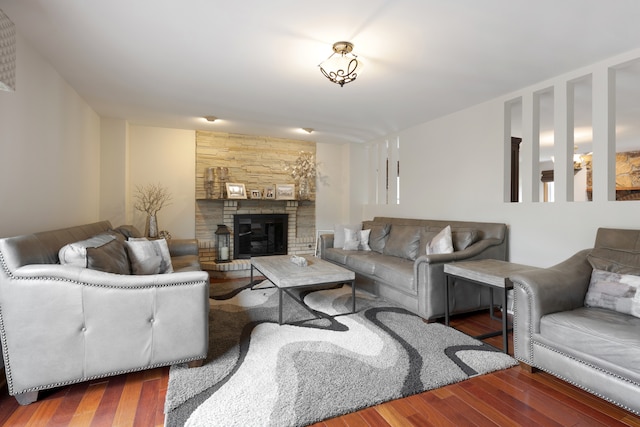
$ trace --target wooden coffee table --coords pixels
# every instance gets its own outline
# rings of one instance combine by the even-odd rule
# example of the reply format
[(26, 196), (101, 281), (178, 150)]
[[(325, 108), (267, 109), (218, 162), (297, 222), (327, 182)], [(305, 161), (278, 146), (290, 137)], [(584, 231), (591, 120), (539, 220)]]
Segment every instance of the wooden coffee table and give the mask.
[(302, 301), (291, 294), (290, 289), (345, 283), (350, 283), (352, 290), (352, 313), (356, 310), (355, 298), (355, 273), (349, 270), (324, 260), (310, 256), (305, 256), (309, 265), (302, 267), (292, 263), (290, 255), (251, 257), (251, 283), (253, 283), (254, 268), (260, 272), (278, 288), (279, 296), (279, 324), (282, 325), (283, 292), (285, 292), (305, 307)]

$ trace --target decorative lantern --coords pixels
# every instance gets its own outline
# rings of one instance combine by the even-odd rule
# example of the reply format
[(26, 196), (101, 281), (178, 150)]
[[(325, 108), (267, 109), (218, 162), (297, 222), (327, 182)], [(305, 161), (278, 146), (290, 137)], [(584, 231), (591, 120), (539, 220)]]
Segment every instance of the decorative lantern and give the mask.
[(223, 224), (218, 224), (218, 228), (215, 232), (216, 240), (216, 249), (217, 254), (216, 263), (221, 263), (230, 262), (230, 232), (227, 226)]

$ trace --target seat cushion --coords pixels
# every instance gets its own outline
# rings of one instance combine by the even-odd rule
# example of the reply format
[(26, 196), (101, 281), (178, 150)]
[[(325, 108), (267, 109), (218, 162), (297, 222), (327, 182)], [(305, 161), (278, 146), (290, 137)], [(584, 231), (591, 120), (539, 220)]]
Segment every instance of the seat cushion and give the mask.
[(383, 256), (376, 263), (374, 275), (394, 287), (415, 293), (416, 289), (414, 273), (414, 262), (407, 259), (389, 256)]
[(346, 267), (358, 273), (369, 275), (373, 275), (375, 270), (376, 264), (382, 259), (384, 259), (384, 256), (375, 252), (358, 252), (353, 254), (348, 255), (346, 265)]
[(569, 311), (555, 313), (543, 316), (541, 320), (540, 333), (544, 338), (552, 342), (558, 343), (577, 352), (587, 354), (595, 358), (605, 360), (616, 366), (622, 367), (640, 375), (640, 319), (632, 316), (605, 309), (581, 307), (581, 308)]

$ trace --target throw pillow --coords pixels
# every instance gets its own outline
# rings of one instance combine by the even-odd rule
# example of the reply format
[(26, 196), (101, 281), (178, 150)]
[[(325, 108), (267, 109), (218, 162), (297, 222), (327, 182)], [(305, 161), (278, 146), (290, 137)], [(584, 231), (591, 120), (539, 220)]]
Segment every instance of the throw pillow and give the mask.
[(342, 248), (344, 250), (360, 250), (369, 251), (371, 250), (368, 243), (369, 239), (370, 230), (354, 230), (347, 228), (345, 230), (345, 242)]
[(383, 249), (383, 254), (412, 260), (416, 260), (419, 247), (421, 227), (415, 226), (403, 226), (395, 225), (390, 229), (389, 237)]
[(380, 253), (384, 252), (383, 251), (391, 228), (391, 224), (380, 224), (376, 225), (372, 225), (369, 229), (370, 233), (368, 242), (371, 250)]
[(426, 249), (426, 254), (438, 254), (453, 253), (454, 251), (451, 232), (451, 227), (447, 226), (435, 236), (427, 246)]
[(596, 307), (608, 309), (638, 317), (640, 317), (640, 276), (634, 275), (615, 273), (594, 269), (591, 277), (590, 284), (585, 299), (585, 306), (590, 307)]
[(429, 244), (438, 233), (441, 230), (439, 229), (436, 231), (432, 230), (430, 226), (421, 230), (419, 251), (418, 254), (423, 255), (427, 254), (427, 248)]
[(87, 247), (99, 247), (111, 241), (116, 239), (116, 237), (109, 233), (100, 233), (90, 238), (80, 241), (68, 244), (64, 246), (59, 250), (58, 255), (61, 264), (86, 268), (87, 266)]
[(334, 241), (333, 248), (343, 248), (345, 243), (346, 236), (345, 233), (345, 229), (358, 230), (362, 229), (362, 224), (350, 224), (352, 225), (344, 224), (336, 224), (334, 227)]
[(146, 274), (161, 274), (173, 272), (170, 255), (167, 243), (165, 239), (159, 239), (157, 240), (130, 240), (126, 241), (126, 247), (131, 263), (132, 272), (137, 275)]
[(99, 247), (94, 248), (90, 247), (86, 248), (87, 260), (87, 268), (117, 274), (131, 274), (130, 262), (124, 244), (118, 239), (114, 239), (109, 242)]

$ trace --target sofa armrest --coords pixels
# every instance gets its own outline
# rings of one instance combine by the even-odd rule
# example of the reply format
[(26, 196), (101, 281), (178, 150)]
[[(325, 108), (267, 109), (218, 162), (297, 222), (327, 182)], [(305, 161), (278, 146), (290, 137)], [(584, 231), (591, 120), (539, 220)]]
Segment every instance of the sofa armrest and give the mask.
[(333, 248), (334, 236), (334, 234), (323, 234), (321, 235), (320, 236), (319, 250), (322, 258), (323, 256), (324, 258), (325, 250), (326, 249)]
[(169, 250), (171, 257), (174, 257), (188, 255), (199, 255), (198, 241), (195, 239), (168, 239), (167, 242)]
[(532, 362), (531, 345), (532, 336), (540, 332), (540, 320), (544, 315), (556, 312), (572, 310), (583, 306), (584, 298), (588, 288), (592, 271), (592, 267), (586, 259), (590, 249), (579, 252), (561, 263), (546, 269), (538, 269), (514, 274), (511, 278), (514, 285), (514, 351), (517, 358), (528, 363)]

